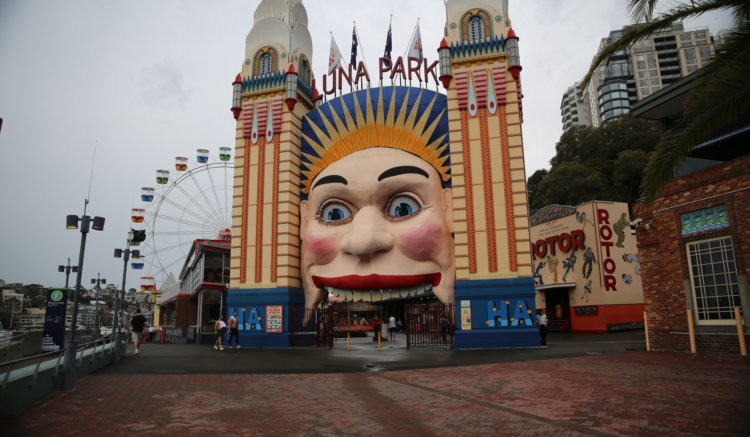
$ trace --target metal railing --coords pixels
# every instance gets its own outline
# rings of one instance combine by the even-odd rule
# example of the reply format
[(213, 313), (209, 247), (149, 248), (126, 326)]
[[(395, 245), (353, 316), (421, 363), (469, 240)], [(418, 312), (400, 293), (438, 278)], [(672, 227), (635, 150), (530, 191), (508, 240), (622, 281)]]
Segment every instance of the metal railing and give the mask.
[[(11, 380), (12, 375), (15, 371), (19, 374), (19, 378), (28, 376), (30, 371), (32, 376), (30, 388), (36, 383), (40, 370), (53, 369), (52, 377), (56, 379), (60, 376), (61, 372), (64, 349), (56, 351), (46, 352), (31, 356), (0, 363), (0, 369), (2, 381), (0, 384), (0, 396), (4, 396), (8, 385)], [(92, 362), (98, 357), (103, 358), (106, 349), (112, 350), (112, 348), (106, 346), (114, 343), (111, 334), (92, 341), (78, 345), (76, 349), (76, 368), (81, 367), (84, 357), (88, 356)], [(86, 354), (84, 350), (93, 348), (92, 354)], [(45, 364), (52, 361), (56, 363), (52, 366)]]

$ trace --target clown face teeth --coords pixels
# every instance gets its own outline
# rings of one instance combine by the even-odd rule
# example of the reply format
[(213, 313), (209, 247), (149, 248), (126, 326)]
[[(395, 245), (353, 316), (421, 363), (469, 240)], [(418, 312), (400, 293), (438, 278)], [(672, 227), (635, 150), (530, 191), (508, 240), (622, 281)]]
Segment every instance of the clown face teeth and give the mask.
[(379, 302), (396, 298), (404, 298), (421, 296), (431, 291), (432, 287), (431, 283), (422, 283), (414, 286), (390, 289), (352, 290), (339, 289), (334, 287), (325, 286), (325, 290), (330, 294), (350, 302)]

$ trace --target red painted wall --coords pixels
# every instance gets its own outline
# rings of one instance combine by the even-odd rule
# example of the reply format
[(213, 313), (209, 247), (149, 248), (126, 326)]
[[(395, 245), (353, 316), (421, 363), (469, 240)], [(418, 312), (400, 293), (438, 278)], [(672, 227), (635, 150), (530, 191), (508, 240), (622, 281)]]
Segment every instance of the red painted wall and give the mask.
[(624, 304), (620, 305), (599, 305), (597, 315), (575, 315), (575, 308), (570, 308), (571, 326), (571, 331), (576, 332), (608, 332), (608, 324), (618, 324), (639, 322), (643, 322), (643, 318), (644, 304)]

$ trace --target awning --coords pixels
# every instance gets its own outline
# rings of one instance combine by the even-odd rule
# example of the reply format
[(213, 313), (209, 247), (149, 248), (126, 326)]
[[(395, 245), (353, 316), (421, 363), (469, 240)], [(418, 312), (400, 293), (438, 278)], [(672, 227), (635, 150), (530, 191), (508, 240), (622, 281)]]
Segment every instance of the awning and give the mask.
[(544, 291), (549, 290), (560, 289), (575, 288), (577, 285), (577, 283), (571, 283), (565, 282), (567, 283), (561, 283), (549, 284), (540, 286), (536, 286), (536, 291)]

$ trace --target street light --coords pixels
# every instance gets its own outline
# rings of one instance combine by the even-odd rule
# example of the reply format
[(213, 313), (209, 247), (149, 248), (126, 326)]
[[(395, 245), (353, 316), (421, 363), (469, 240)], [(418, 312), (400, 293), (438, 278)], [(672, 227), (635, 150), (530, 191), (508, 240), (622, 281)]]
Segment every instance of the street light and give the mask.
[(140, 258), (140, 250), (131, 250), (129, 246), (134, 246), (145, 240), (146, 236), (145, 230), (131, 230), (128, 235), (125, 249), (114, 249), (114, 257), (118, 258), (122, 258), (124, 262), (123, 266), (122, 285), (116, 304), (115, 313), (116, 316), (113, 322), (113, 332), (115, 345), (114, 350), (114, 362), (118, 363), (124, 354), (122, 339), (122, 333), (119, 324), (122, 318), (123, 305), (126, 283), (126, 277), (128, 262), (132, 253), (134, 259)]
[(100, 294), (100, 284), (106, 284), (106, 279), (100, 278), (100, 273), (97, 273), (97, 278), (92, 278), (91, 281), (92, 284), (96, 284), (96, 292), (95, 297), (96, 301), (95, 306), (95, 316), (94, 333), (98, 336), (100, 332), (99, 323), (99, 316), (98, 305)]
[(71, 272), (76, 273), (78, 272), (78, 267), (76, 266), (71, 266), (70, 263), (70, 258), (66, 259), (68, 260), (67, 265), (59, 265), (58, 268), (58, 272), (63, 272), (66, 274), (65, 287), (67, 290), (68, 288), (69, 280), (69, 276)]
[(71, 325), (71, 332), (67, 340), (64, 356), (62, 390), (68, 390), (72, 389), (74, 380), (76, 351), (77, 348), (76, 335), (78, 310), (78, 296), (80, 291), (83, 267), (86, 238), (89, 231), (89, 227), (99, 231), (103, 230), (105, 221), (103, 217), (96, 216), (93, 219), (86, 215), (86, 211), (89, 199), (85, 199), (84, 214), (80, 217), (73, 215), (68, 215), (66, 219), (66, 225), (67, 229), (78, 229), (80, 224), (81, 239), (77, 271), (76, 284), (74, 294), (73, 309)]

